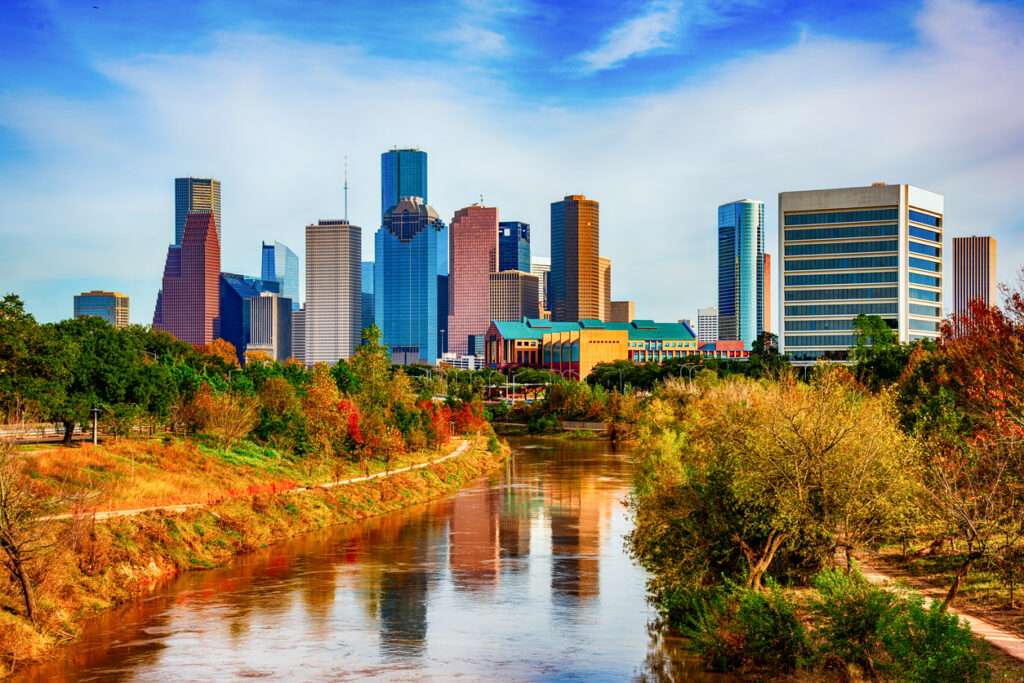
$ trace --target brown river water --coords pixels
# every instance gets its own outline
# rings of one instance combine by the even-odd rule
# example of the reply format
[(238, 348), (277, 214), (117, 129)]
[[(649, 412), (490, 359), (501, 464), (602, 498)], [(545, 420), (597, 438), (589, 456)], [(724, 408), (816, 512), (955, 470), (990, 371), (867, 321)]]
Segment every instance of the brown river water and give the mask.
[(629, 559), (623, 544), (631, 522), (624, 503), (632, 479), (628, 454), (614, 452), (605, 441), (519, 440), (504, 468), (450, 497), (358, 524), (306, 535), (237, 559), (225, 568), (185, 574), (150, 596), (89, 621), (80, 639), (47, 664), (22, 671), (15, 681), (130, 681), (309, 680), (518, 681), (727, 680), (705, 675), (679, 655), (678, 643), (661, 638), (648, 627), (656, 615), (645, 601), (645, 573)]

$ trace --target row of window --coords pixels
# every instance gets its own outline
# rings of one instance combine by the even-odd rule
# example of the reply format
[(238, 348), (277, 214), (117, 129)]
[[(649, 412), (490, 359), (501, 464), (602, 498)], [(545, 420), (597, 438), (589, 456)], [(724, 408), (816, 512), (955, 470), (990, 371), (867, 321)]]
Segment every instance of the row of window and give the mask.
[(934, 216), (918, 211), (911, 209), (909, 212), (909, 220), (934, 227), (941, 227), (942, 223), (942, 218)]
[(899, 290), (895, 287), (875, 288), (826, 289), (812, 290), (787, 291), (784, 298), (788, 301), (813, 301), (828, 300), (896, 298)]
[(882, 240), (869, 242), (837, 242), (818, 244), (809, 244), (789, 245), (785, 246), (785, 256), (792, 256), (834, 254), (896, 251), (898, 247), (898, 242), (894, 240)]
[(858, 315), (862, 313), (868, 315), (897, 315), (897, 303), (861, 303), (859, 304), (830, 304), (785, 306), (785, 316), (792, 316)]
[(785, 230), (785, 240), (790, 241), (847, 238), (898, 236), (898, 224), (887, 224), (885, 225), (866, 225), (826, 228)]
[(941, 257), (941, 247), (923, 244), (916, 242), (909, 242), (909, 250), (912, 252), (935, 257)]
[(865, 272), (789, 275), (785, 276), (785, 285), (790, 286), (821, 285), (860, 284), (883, 283), (893, 283), (898, 281), (898, 274), (895, 270), (885, 272)]
[(939, 277), (910, 272), (909, 275), (909, 280), (912, 284), (916, 284), (935, 287), (941, 287), (941, 281)]
[(887, 209), (862, 210), (807, 214), (787, 214), (783, 219), (786, 226), (844, 223), (889, 220), (898, 220), (898, 209)]
[(936, 242), (941, 242), (942, 240), (941, 234), (930, 230), (929, 230), (912, 225), (909, 228), (909, 234), (912, 236)]
[(909, 328), (915, 330), (922, 331), (937, 332), (939, 328), (939, 323), (932, 321), (926, 321), (914, 319), (909, 319)]
[(923, 305), (924, 304), (909, 303), (909, 311), (911, 314), (938, 317), (941, 315), (940, 310), (938, 307)]
[(938, 292), (931, 291), (914, 288), (910, 288), (909, 291), (910, 297), (926, 301), (941, 302), (941, 294)]
[(787, 347), (792, 346), (851, 346), (855, 344), (855, 337), (852, 335), (812, 335), (810, 336), (785, 336), (785, 343)]
[[(787, 320), (785, 323), (785, 328), (787, 332), (808, 331), (850, 331), (854, 329), (854, 319), (849, 318), (845, 319), (794, 320)], [(892, 328), (896, 328), (897, 324), (897, 319), (886, 319), (885, 322)]]
[(840, 258), (828, 259), (818, 259), (785, 261), (785, 270), (790, 271), (815, 270), (859, 269), (876, 268), (887, 268), (896, 267), (898, 263), (898, 256), (881, 256), (878, 257)]
[(936, 272), (941, 272), (941, 263), (929, 261), (920, 258), (910, 257), (909, 260), (909, 267)]

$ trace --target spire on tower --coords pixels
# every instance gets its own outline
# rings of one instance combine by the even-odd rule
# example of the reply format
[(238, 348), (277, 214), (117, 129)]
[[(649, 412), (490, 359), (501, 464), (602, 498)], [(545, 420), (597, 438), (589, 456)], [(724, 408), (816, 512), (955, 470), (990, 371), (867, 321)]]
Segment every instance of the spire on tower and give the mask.
[(348, 179), (347, 158), (347, 154), (344, 159), (344, 217), (347, 222), (348, 219)]

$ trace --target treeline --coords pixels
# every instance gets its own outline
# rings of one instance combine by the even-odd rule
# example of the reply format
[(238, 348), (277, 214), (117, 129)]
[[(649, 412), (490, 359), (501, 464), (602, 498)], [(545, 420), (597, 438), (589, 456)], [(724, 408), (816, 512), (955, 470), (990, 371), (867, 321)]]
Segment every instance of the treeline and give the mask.
[(6, 424), (45, 421), (63, 424), (66, 443), (71, 441), (76, 425), (88, 425), (95, 407), (104, 433), (122, 437), (140, 431), (169, 431), (180, 434), (206, 433), (226, 449), (247, 437), (305, 457), (390, 458), (405, 451), (438, 446), (453, 434), (486, 429), (481, 400), (475, 396), (443, 402), (433, 400), (435, 386), (392, 366), (377, 327), (367, 328), (363, 344), (351, 360), (307, 369), (295, 362), (280, 363), (257, 357), (240, 368), (233, 345), (221, 340), (200, 349), (179, 341), (168, 334), (137, 325), (117, 330), (98, 318), (89, 317), (39, 325), (14, 294), (0, 301), (0, 418)]
[[(699, 371), (692, 382), (672, 377), (656, 386), (639, 411), (636, 483), (631, 503), (637, 521), (629, 541), (632, 554), (651, 572), (650, 595), (668, 622), (685, 636), (711, 669), (723, 670), (858, 669), (871, 680), (983, 680), (988, 673), (977, 645), (944, 609), (956, 599), (967, 576), (980, 567), (999, 573), (1011, 593), (1024, 565), (1024, 296), (1009, 291), (1003, 308), (974, 307), (968, 316), (947, 321), (938, 342), (901, 346), (881, 320), (860, 319), (853, 367), (820, 366), (803, 382), (784, 368), (773, 378), (726, 377)], [(929, 611), (919, 601), (871, 588), (857, 573), (854, 553), (883, 546), (902, 548), (903, 557), (924, 556), (950, 546), (957, 548), (945, 598)], [(809, 585), (811, 593), (783, 589)]]

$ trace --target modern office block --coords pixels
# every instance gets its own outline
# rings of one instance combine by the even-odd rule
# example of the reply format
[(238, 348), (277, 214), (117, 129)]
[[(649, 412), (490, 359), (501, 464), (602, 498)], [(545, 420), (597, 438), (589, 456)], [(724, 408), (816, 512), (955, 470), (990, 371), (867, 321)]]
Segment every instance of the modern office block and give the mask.
[(631, 323), (635, 318), (635, 301), (624, 300), (622, 301), (611, 301), (610, 308), (609, 322)]
[(423, 202), (421, 198), (413, 196), (403, 198), (385, 214), (383, 224), (375, 236), (374, 296), (375, 320), (383, 335), (383, 341), (390, 349), (394, 361), (400, 363), (435, 363), (440, 354), (441, 341), (439, 311), (446, 307), (447, 292), (440, 278), (448, 275), (448, 239), (447, 228), (434, 209)]
[(706, 308), (698, 309), (697, 323), (698, 331), (698, 339), (699, 343), (709, 343), (717, 341), (719, 337), (719, 325), (718, 310), (715, 306)]
[(997, 244), (995, 238), (988, 236), (953, 237), (954, 260), (953, 279), (953, 312), (959, 316), (966, 316), (969, 312), (970, 304), (975, 301), (979, 301), (986, 306), (993, 306), (997, 304), (996, 258)]
[(324, 362), (332, 365), (340, 359), (347, 359), (354, 353), (361, 340), (362, 327), (361, 320), (361, 228), (351, 224), (346, 220), (321, 220), (306, 227), (305, 362), (309, 366)]
[(291, 331), (292, 353), (292, 358), (304, 366), (306, 366), (306, 338), (305, 315), (305, 307), (292, 311), (292, 327)]
[(551, 243), (552, 247), (549, 304), (553, 320), (562, 321), (594, 320), (600, 317), (601, 302), (599, 256), (599, 203), (582, 195), (568, 195), (561, 201), (551, 203)]
[(600, 294), (599, 319), (606, 322), (610, 320), (611, 312), (611, 260), (606, 257), (599, 257), (598, 263), (599, 273), (598, 285)]
[(718, 210), (718, 339), (742, 341), (748, 349), (764, 329), (764, 256), (764, 204), (758, 200), (745, 199), (721, 205)]
[(219, 294), (220, 262), (220, 248), (215, 215), (210, 211), (190, 211), (187, 217), (181, 245), (171, 245), (168, 249), (161, 289), (154, 315), (153, 327), (170, 333), (182, 341), (197, 345), (210, 344), (219, 334), (220, 299)]
[(530, 230), (529, 224), (516, 221), (501, 221), (499, 225), (499, 244), (498, 271), (513, 270), (525, 272), (530, 272), (531, 263)]
[(279, 242), (275, 242), (271, 244), (264, 242), (262, 246), (261, 271), (261, 280), (277, 280), (281, 285), (280, 291), (281, 295), (290, 299), (294, 310), (298, 309), (300, 305), (299, 292), (299, 260), (296, 254), (287, 246)]
[(263, 353), (274, 360), (282, 362), (292, 357), (292, 303), (290, 299), (271, 292), (263, 292), (258, 296), (248, 299), (249, 311), (248, 317), (249, 322), (247, 354), (258, 352)]
[(428, 201), (427, 182), (427, 153), (417, 149), (394, 149), (381, 154), (381, 218), (404, 197), (419, 197), (425, 205)]
[(538, 279), (536, 275), (514, 270), (507, 270), (490, 274), (489, 279), (490, 307), (489, 314), (490, 320), (519, 320), (523, 318), (539, 318), (540, 312), (538, 297)]
[(762, 315), (763, 325), (763, 332), (772, 332), (771, 317), (771, 294), (772, 268), (771, 256), (768, 252), (763, 254), (763, 311)]
[(844, 361), (855, 342), (853, 323), (858, 314), (881, 316), (896, 332), (900, 342), (937, 338), (942, 317), (943, 229), (943, 196), (907, 184), (889, 185), (878, 183), (865, 187), (789, 192), (779, 194), (779, 241), (783, 252), (779, 292), (780, 350), (796, 361), (812, 362), (820, 358)]
[(551, 257), (531, 256), (530, 272), (538, 277), (538, 301), (542, 310), (550, 310), (548, 303), (548, 293), (550, 285)]
[(104, 319), (111, 325), (118, 328), (128, 327), (129, 323), (129, 296), (117, 292), (93, 290), (88, 292), (84, 292), (74, 297), (74, 317), (78, 318), (90, 316)]
[(212, 178), (202, 178), (184, 177), (175, 179), (175, 236), (174, 245), (181, 246), (188, 215), (190, 211), (208, 211), (214, 214), (218, 240), (222, 230), (221, 201), (221, 182)]
[(496, 271), (498, 244), (498, 209), (475, 204), (457, 211), (450, 224), (448, 233), (449, 243), (448, 351), (460, 356), (468, 353), (469, 337), (484, 334), (490, 321), (489, 296), (489, 275)]
[(250, 300), (258, 297), (263, 293), (279, 294), (281, 285), (278, 280), (264, 280), (260, 278), (231, 273), (221, 273), (219, 281), (219, 300), (220, 314), (218, 338), (226, 340), (234, 346), (240, 362), (244, 362), (250, 341)]
[(361, 324), (364, 329), (373, 325), (375, 320), (374, 315), (374, 262), (370, 261), (364, 261), (361, 265), (361, 305), (362, 317)]

